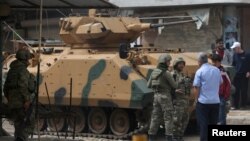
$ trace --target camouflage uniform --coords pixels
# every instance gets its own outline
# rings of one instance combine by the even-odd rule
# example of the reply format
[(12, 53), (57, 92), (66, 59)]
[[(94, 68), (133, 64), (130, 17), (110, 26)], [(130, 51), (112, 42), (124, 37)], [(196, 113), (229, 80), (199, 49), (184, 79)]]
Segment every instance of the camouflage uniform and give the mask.
[[(148, 87), (153, 89), (154, 91), (153, 112), (152, 110), (151, 119), (150, 128), (148, 132), (150, 140), (152, 140), (152, 138), (151, 137), (156, 135), (161, 122), (162, 115), (165, 123), (165, 133), (167, 140), (172, 140), (172, 136), (173, 132), (172, 130), (173, 124), (173, 106), (171, 92), (170, 92), (172, 88), (176, 88), (177, 84), (174, 80), (170, 72), (166, 69), (159, 69), (159, 67), (156, 67), (151, 74), (150, 78), (148, 82)], [(165, 64), (166, 62), (171, 60), (171, 56), (166, 54), (160, 56), (159, 60), (159, 64)]]
[(16, 55), (17, 60), (13, 61), (10, 65), (10, 69), (7, 75), (7, 77), (4, 86), (4, 94), (8, 101), (8, 106), (10, 113), (10, 117), (12, 121), (13, 119), (15, 130), (15, 135), (16, 141), (26, 141), (29, 135), (33, 131), (34, 127), (34, 117), (33, 115), (29, 118), (30, 122), (26, 124), (25, 126), (24, 121), (26, 114), (24, 107), (25, 102), (31, 102), (31, 96), (35, 89), (35, 82), (34, 77), (27, 69), (29, 56), (29, 52), (26, 50), (19, 50)]
[(189, 110), (188, 112), (189, 104), (189, 96), (191, 91), (191, 87), (192, 83), (191, 84), (191, 79), (185, 76), (184, 75), (183, 73), (176, 69), (176, 68), (178, 64), (179, 63), (183, 62), (185, 66), (185, 60), (184, 62), (183, 58), (178, 58), (173, 62), (174, 69), (172, 73), (173, 76), (176, 81), (179, 82), (178, 87), (177, 89), (180, 91), (175, 92), (175, 98), (173, 99), (174, 109), (174, 114), (173, 121), (174, 125), (173, 132), (174, 140), (178, 141), (182, 141), (182, 138), (184, 134), (186, 128), (189, 121)]

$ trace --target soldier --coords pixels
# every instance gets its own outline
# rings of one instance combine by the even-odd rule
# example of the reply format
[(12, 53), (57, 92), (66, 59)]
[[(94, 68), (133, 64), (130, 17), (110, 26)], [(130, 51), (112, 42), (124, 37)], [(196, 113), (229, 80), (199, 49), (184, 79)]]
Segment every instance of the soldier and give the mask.
[(29, 64), (28, 60), (30, 59), (30, 54), (29, 50), (21, 49), (17, 51), (16, 56), (16, 60), (11, 63), (10, 66), (4, 86), (4, 94), (8, 101), (8, 107), (10, 111), (10, 117), (12, 121), (13, 119), (15, 130), (14, 137), (15, 135), (15, 141), (27, 141), (29, 134), (32, 133), (34, 126), (34, 119), (31, 119), (29, 123), (27, 125), (25, 121), (26, 115), (27, 110), (28, 110), (31, 103), (31, 96), (35, 89), (35, 82), (34, 77), (27, 69), (27, 68)]
[(164, 120), (165, 126), (165, 130), (166, 140), (168, 141), (172, 141), (173, 129), (172, 131), (173, 125), (173, 106), (171, 93), (171, 89), (176, 88), (177, 88), (177, 84), (174, 80), (171, 74), (168, 70), (168, 68), (170, 64), (171, 59), (172, 59), (170, 55), (166, 54), (164, 54), (160, 56), (158, 61), (159, 63), (156, 69), (154, 69), (152, 73), (148, 82), (148, 87), (153, 89), (154, 90), (154, 94), (153, 109), (151, 119), (150, 128), (148, 132), (149, 136), (149, 141), (151, 141), (155, 139), (161, 120), (160, 121), (162, 114)]
[(183, 136), (189, 120), (189, 114), (188, 110), (189, 102), (189, 97), (191, 89), (191, 85), (192, 85), (191, 79), (186, 76), (182, 73), (185, 66), (185, 62), (183, 58), (179, 57), (181, 58), (176, 59), (173, 64), (173, 69), (174, 69), (172, 73), (174, 79), (178, 82), (180, 82), (178, 85), (178, 89), (175, 93), (175, 96), (173, 100), (174, 107), (173, 126), (174, 124), (173, 131), (173, 140), (178, 141), (183, 141)]

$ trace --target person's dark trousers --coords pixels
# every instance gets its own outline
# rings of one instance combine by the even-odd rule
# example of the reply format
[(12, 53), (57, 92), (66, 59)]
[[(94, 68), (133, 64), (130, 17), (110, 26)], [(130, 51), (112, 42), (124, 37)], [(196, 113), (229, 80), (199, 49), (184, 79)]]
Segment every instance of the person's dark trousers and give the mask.
[[(239, 107), (242, 106), (240, 107), (245, 107), (247, 103), (247, 97), (248, 85), (248, 81), (249, 81), (247, 77), (245, 75), (237, 74), (236, 75), (234, 79), (234, 82), (233, 83), (235, 87), (235, 94), (233, 96), (233, 106), (237, 109), (241, 108)], [(241, 103), (240, 105), (240, 101), (241, 99)]]
[(199, 102), (197, 102), (196, 107), (196, 120), (197, 118), (198, 125), (200, 132), (200, 141), (207, 141), (208, 139), (208, 126), (209, 124), (214, 125), (216, 125), (218, 121), (219, 107), (219, 103), (217, 104), (203, 104)]

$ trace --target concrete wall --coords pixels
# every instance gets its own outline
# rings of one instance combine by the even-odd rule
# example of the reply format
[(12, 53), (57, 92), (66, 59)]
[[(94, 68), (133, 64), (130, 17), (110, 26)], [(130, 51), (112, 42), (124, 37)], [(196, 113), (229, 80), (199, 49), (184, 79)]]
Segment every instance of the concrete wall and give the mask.
[(250, 51), (250, 42), (249, 38), (250, 34), (250, 17), (249, 19), (250, 15), (250, 8), (243, 8), (242, 11), (241, 25), (242, 31), (241, 29), (241, 33), (242, 37), (241, 35), (242, 46), (245, 47), (243, 48)]
[[(60, 39), (59, 32), (60, 31), (59, 26), (49, 26), (47, 27), (43, 27), (42, 36), (43, 37), (45, 37), (47, 39)], [(29, 40), (30, 39), (39, 39), (39, 27), (31, 27), (29, 28), (28, 28), (27, 32)]]
[[(186, 50), (187, 51), (205, 51), (210, 49), (212, 43), (214, 43), (216, 39), (222, 35), (222, 26), (220, 20), (218, 11), (216, 11), (212, 10), (210, 13), (210, 17), (208, 26), (199, 30), (196, 29), (196, 24), (194, 23), (190, 23), (179, 25), (175, 25), (166, 27), (162, 30), (162, 34), (155, 37), (153, 36), (157, 35), (157, 30), (152, 30), (148, 32), (145, 33), (143, 37), (143, 42), (146, 46), (151, 43), (152, 45), (153, 43), (155, 47), (174, 48), (181, 48)], [(153, 41), (151, 40), (156, 39)]]

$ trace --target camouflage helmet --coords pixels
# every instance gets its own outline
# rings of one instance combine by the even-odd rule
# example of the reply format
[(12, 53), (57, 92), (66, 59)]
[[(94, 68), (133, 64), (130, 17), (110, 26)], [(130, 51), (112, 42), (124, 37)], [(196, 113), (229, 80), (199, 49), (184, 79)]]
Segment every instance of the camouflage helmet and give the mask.
[(158, 63), (165, 63), (167, 61), (171, 61), (172, 59), (172, 57), (168, 54), (164, 54), (160, 55), (160, 56), (158, 60)]
[(179, 63), (183, 62), (185, 66), (186, 61), (185, 63), (185, 60), (181, 57), (177, 58), (175, 61), (174, 59), (173, 66), (174, 67), (176, 67), (178, 64)]
[(28, 51), (30, 50), (23, 49), (19, 49), (16, 54), (16, 58), (19, 60), (29, 60), (31, 56), (30, 52)]

